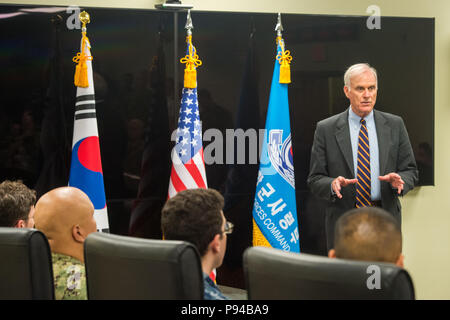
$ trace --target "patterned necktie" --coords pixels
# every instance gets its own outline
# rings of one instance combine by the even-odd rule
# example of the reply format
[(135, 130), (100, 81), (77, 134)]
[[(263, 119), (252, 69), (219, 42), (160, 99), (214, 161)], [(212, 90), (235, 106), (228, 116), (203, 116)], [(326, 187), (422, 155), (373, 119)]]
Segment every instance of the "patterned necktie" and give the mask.
[(356, 207), (359, 208), (360, 207), (371, 206), (371, 183), (370, 160), (370, 149), (369, 144), (368, 133), (365, 120), (361, 118), (361, 125), (359, 133), (358, 144), (357, 167), (357, 173), (356, 196)]

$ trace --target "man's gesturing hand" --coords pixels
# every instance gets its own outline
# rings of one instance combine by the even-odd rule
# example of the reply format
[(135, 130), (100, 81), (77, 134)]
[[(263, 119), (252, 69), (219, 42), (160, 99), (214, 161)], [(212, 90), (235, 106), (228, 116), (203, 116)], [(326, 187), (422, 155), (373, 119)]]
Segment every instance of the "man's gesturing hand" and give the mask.
[(404, 182), (399, 174), (395, 173), (390, 173), (384, 176), (379, 176), (379, 180), (382, 181), (384, 181), (390, 183), (393, 188), (397, 189), (399, 195), (402, 191), (404, 186)]
[(342, 194), (340, 193), (341, 189), (342, 188), (347, 186), (351, 184), (355, 184), (357, 181), (357, 179), (347, 179), (341, 176), (338, 177), (332, 181), (332, 189), (336, 195), (339, 199), (342, 199)]

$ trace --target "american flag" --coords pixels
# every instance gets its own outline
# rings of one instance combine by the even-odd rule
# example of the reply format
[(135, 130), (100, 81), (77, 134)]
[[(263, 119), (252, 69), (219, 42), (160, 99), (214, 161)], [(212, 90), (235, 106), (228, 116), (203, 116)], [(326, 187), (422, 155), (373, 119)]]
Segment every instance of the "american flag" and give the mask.
[[(172, 169), (169, 184), (168, 199), (174, 196), (179, 192), (188, 189), (207, 188), (207, 183), (203, 152), (202, 137), (202, 128), (199, 113), (199, 106), (197, 96), (197, 84), (195, 67), (202, 65), (199, 59), (195, 48), (192, 44), (192, 36), (188, 31), (188, 35), (186, 39), (188, 44), (185, 57), (179, 61), (186, 64), (184, 87), (182, 91), (182, 95), (180, 111), (176, 136), (176, 144), (172, 151)], [(190, 19), (190, 11), (188, 11), (188, 21), (185, 27), (190, 31), (192, 28), (192, 22)], [(210, 278), (214, 281), (216, 280), (216, 270), (214, 269), (210, 274)]]
[(207, 188), (207, 184), (205, 167), (203, 154), (202, 135), (202, 128), (199, 113), (199, 109), (197, 95), (197, 88), (183, 88), (182, 93), (181, 105), (176, 138), (176, 144), (172, 152), (172, 168), (169, 185), (169, 198), (174, 196), (176, 193), (186, 189)]

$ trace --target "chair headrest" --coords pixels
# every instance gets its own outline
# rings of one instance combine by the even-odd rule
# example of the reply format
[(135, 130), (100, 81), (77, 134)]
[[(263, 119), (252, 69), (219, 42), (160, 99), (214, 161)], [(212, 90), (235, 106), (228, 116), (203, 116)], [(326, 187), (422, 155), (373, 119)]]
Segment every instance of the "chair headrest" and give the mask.
[(88, 292), (89, 299), (201, 299), (203, 295), (203, 280), (200, 257), (196, 248), (190, 243), (178, 241), (143, 239), (125, 236), (121, 236), (102, 233), (94, 233), (89, 235), (85, 241), (84, 250)]
[(251, 247), (244, 252), (244, 267), (250, 299), (293, 299), (414, 299), (414, 289), (411, 277), (406, 270), (389, 263), (359, 261), (339, 259), (331, 259), (326, 257), (285, 252), (277, 249), (258, 247)]
[(35, 229), (9, 228), (0, 228), (0, 256), (7, 257), (0, 265), (0, 299), (54, 299), (53, 276), (53, 272), (50, 248), (46, 237), (42, 232)]

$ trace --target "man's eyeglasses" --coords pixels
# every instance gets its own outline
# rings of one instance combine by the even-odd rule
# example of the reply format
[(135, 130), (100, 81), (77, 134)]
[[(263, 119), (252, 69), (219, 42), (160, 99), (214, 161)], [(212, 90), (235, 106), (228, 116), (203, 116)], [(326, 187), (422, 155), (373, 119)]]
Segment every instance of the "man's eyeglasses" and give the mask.
[(231, 234), (233, 232), (234, 224), (228, 221), (226, 221), (224, 229), (224, 233), (227, 234)]

